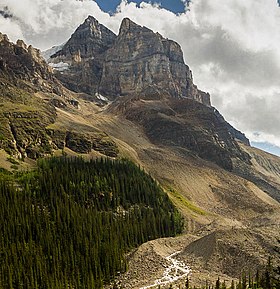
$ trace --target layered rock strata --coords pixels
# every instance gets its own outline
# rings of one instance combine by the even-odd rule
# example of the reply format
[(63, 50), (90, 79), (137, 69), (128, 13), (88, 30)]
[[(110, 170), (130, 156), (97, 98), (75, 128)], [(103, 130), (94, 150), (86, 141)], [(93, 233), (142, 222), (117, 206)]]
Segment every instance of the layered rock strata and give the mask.
[(163, 38), (159, 33), (155, 33), (151, 30), (145, 27), (138, 25), (126, 17), (122, 22), (118, 36), (100, 24), (93, 17), (89, 16), (82, 25), (80, 25), (63, 48), (51, 56), (50, 63), (56, 63), (63, 62), (69, 64), (69, 68), (57, 73), (59, 78), (69, 88), (79, 92), (85, 92), (94, 95), (95, 93), (103, 95), (112, 100), (119, 96), (130, 95), (137, 95), (142, 98), (159, 98), (163, 97), (188, 98), (193, 99), (210, 107), (210, 98), (209, 94), (201, 91), (193, 84), (192, 74), (189, 68), (184, 62), (182, 50), (179, 44), (171, 40)]

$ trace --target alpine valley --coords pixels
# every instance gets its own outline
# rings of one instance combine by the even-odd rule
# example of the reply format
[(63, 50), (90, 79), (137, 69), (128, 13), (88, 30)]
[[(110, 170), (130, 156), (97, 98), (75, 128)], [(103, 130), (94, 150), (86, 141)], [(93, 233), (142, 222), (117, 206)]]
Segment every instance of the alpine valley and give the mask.
[(25, 44), (22, 40), (12, 43), (6, 35), (0, 33), (0, 196), (1, 200), (0, 277), (0, 288), (162, 288), (216, 287), (261, 288), (279, 288), (280, 236), (280, 158), (252, 147), (244, 134), (231, 126), (211, 103), (209, 94), (200, 90), (193, 82), (192, 72), (184, 60), (180, 45), (147, 28), (138, 25), (127, 18), (123, 19), (117, 36), (93, 17), (89, 16), (76, 30), (65, 44), (43, 52)]

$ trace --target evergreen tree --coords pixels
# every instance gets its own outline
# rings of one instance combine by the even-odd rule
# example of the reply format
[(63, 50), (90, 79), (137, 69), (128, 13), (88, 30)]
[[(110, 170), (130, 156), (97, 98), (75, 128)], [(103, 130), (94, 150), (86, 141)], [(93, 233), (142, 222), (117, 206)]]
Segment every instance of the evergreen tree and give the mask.
[(189, 282), (189, 278), (187, 277), (185, 284), (185, 289), (189, 289), (190, 287)]
[(219, 276), (218, 278), (215, 285), (215, 289), (220, 289), (221, 287), (220, 280)]
[(31, 172), (19, 173), (16, 179), (9, 177), (1, 177), (0, 188), (0, 225), (1, 229), (0, 244), (0, 289), (20, 288), (24, 289), (35, 288), (45, 289), (64, 288), (102, 288), (104, 284), (113, 280), (117, 272), (122, 272), (126, 270), (127, 263), (125, 257), (126, 252), (142, 243), (155, 238), (174, 235), (182, 230), (181, 222), (173, 222), (179, 216), (177, 211), (164, 192), (152, 178), (128, 160), (120, 160), (98, 159), (87, 162), (79, 158), (72, 159), (63, 157), (40, 160), (38, 164), (38, 169)]

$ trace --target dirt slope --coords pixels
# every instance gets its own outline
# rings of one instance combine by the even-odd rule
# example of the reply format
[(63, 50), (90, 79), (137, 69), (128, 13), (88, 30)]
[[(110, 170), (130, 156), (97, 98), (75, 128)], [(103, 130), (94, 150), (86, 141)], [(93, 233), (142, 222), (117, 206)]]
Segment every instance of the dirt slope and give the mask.
[[(250, 265), (252, 269), (266, 262), (266, 258), (269, 254), (273, 254), (273, 248), (279, 239), (280, 209), (279, 203), (253, 182), (237, 174), (225, 170), (209, 161), (203, 160), (188, 150), (175, 146), (160, 145), (152, 143), (146, 135), (142, 126), (133, 123), (122, 116), (113, 114), (108, 111), (106, 106), (101, 107), (76, 95), (79, 102), (79, 109), (71, 107), (63, 108), (56, 108), (56, 119), (52, 126), (61, 129), (85, 130), (89, 133), (98, 131), (106, 134), (117, 144), (120, 156), (125, 156), (140, 164), (143, 168), (159, 181), (174, 202), (181, 211), (185, 219), (185, 232), (183, 236), (159, 240), (155, 240), (143, 245), (130, 255), (129, 271), (124, 275), (118, 278), (126, 288), (139, 288), (152, 284), (156, 279), (160, 278), (168, 266), (166, 257), (175, 252), (183, 251), (175, 257), (191, 267), (192, 273), (190, 277), (192, 284), (205, 284), (206, 279), (213, 282), (217, 275), (228, 281), (237, 276), (240, 268), (246, 269)], [(244, 151), (252, 156), (252, 163), (256, 173), (264, 180), (271, 180), (279, 185), (279, 160), (269, 155), (247, 147), (242, 147)], [(68, 149), (63, 152), (73, 155), (97, 156), (98, 152), (87, 154), (78, 154)]]
[(279, 157), (273, 155), (265, 152), (256, 148), (245, 146), (240, 144), (243, 150), (247, 152), (251, 156), (251, 160), (252, 166), (247, 166), (243, 164), (241, 168), (237, 162), (236, 166), (236, 170), (235, 168), (236, 173), (249, 180), (256, 184), (264, 191), (279, 202), (280, 202), (280, 161)]
[[(267, 256), (274, 253), (273, 248), (279, 238), (280, 210), (279, 203), (251, 181), (223, 169), (212, 163), (198, 158), (187, 150), (153, 144), (145, 134), (143, 128), (122, 117), (111, 114), (104, 109), (92, 109), (93, 103), (81, 103), (81, 110), (87, 122), (94, 124), (97, 128), (105, 130), (114, 140), (118, 145), (121, 154), (134, 160), (142, 166), (162, 184), (173, 201), (180, 209), (186, 219), (185, 235), (177, 238), (152, 241), (143, 245), (130, 256), (129, 272), (119, 278), (125, 288), (140, 288), (151, 284), (162, 275), (167, 266), (165, 257), (181, 249), (183, 251), (177, 257), (192, 267), (191, 282), (195, 284), (205, 284), (206, 279), (213, 282), (219, 276), (228, 281), (238, 276), (240, 270), (249, 268), (253, 269), (266, 263)], [(269, 171), (272, 163), (276, 166), (278, 159), (272, 160), (271, 157), (247, 147), (246, 152), (251, 155), (252, 150), (256, 153), (252, 157), (253, 164), (256, 168), (255, 159), (260, 156), (263, 162), (271, 163), (263, 168), (267, 174), (271, 174), (277, 183), (277, 169)]]

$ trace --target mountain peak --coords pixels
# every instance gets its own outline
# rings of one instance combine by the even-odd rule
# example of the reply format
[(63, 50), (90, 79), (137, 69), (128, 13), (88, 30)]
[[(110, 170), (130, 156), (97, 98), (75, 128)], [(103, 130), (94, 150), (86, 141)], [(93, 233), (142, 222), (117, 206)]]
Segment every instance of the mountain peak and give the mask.
[(88, 16), (85, 20), (84, 22), (87, 23), (91, 22), (94, 23), (98, 23), (99, 24), (98, 20), (94, 17), (92, 15), (88, 15)]
[[(54, 76), (51, 68), (45, 61), (40, 54), (40, 50), (35, 48), (31, 45), (27, 46), (23, 40), (19, 40), (15, 43), (11, 42), (5, 34), (0, 33), (0, 77), (20, 88), (25, 88), (28, 86), (28, 91), (41, 91), (55, 93), (60, 95), (62, 94), (61, 85)], [(29, 82), (31, 85), (25, 85)]]
[[(76, 30), (61, 50), (55, 53), (51, 58), (51, 62), (65, 62), (70, 65), (68, 71), (63, 71), (62, 79), (68, 88), (84, 92), (91, 94), (100, 93), (112, 100), (120, 95), (148, 95), (162, 95), (179, 98), (190, 98), (200, 102), (211, 107), (209, 94), (200, 91), (193, 83), (191, 71), (184, 61), (183, 52), (179, 44), (162, 36), (148, 28), (137, 24), (128, 18), (124, 18), (121, 23), (118, 36), (101, 24), (93, 17), (93, 16), (89, 16)], [(77, 79), (84, 79), (81, 83), (77, 84)], [(76, 61), (78, 55), (79, 61)]]
[(119, 35), (126, 34), (124, 33), (135, 31), (145, 31), (154, 33), (153, 32), (153, 31), (144, 26), (139, 25), (134, 22), (130, 19), (128, 18), (124, 18), (121, 23), (119, 31)]
[(88, 37), (95, 39), (94, 40), (102, 38), (104, 36), (101, 34), (113, 34), (114, 36), (114, 33), (102, 24), (94, 17), (90, 15), (85, 19), (85, 20), (76, 30), (72, 36), (72, 37), (76, 35), (79, 37), (80, 37), (79, 32), (81, 33), (83, 37), (87, 36)]
[(139, 95), (164, 95), (179, 98), (192, 98), (210, 107), (210, 95), (199, 91), (193, 83), (191, 71), (184, 61), (183, 52), (179, 44), (171, 40), (165, 38), (159, 34), (144, 26), (138, 25), (128, 18), (124, 18), (121, 24), (118, 36), (112, 47), (106, 53), (106, 58), (103, 64), (103, 68), (101, 80), (99, 87), (99, 92), (104, 95), (113, 98), (119, 95), (134, 95), (135, 93)]
[(70, 59), (79, 52), (82, 58), (91, 58), (104, 52), (111, 46), (117, 36), (109, 29), (97, 21), (93, 16), (89, 15), (85, 20), (75, 31), (71, 36), (71, 37), (63, 47), (63, 48), (53, 55), (51, 58), (57, 58), (55, 57)]
[(7, 35), (6, 34), (2, 34), (0, 31), (0, 42), (4, 41), (9, 42), (9, 39)]
[(23, 40), (18, 39), (16, 43), (17, 46), (20, 47), (26, 51), (28, 51), (28, 48), (26, 44)]
[(134, 27), (135, 28), (140, 26), (128, 18), (124, 18), (121, 23), (120, 28), (120, 32), (123, 31), (127, 31)]
[(88, 28), (89, 36), (93, 37), (97, 37), (98, 38), (102, 37), (102, 33), (101, 32), (102, 28), (106, 28), (107, 29), (106, 27), (99, 23), (97, 19), (90, 15), (89, 15), (84, 22), (79, 28), (82, 29)]

